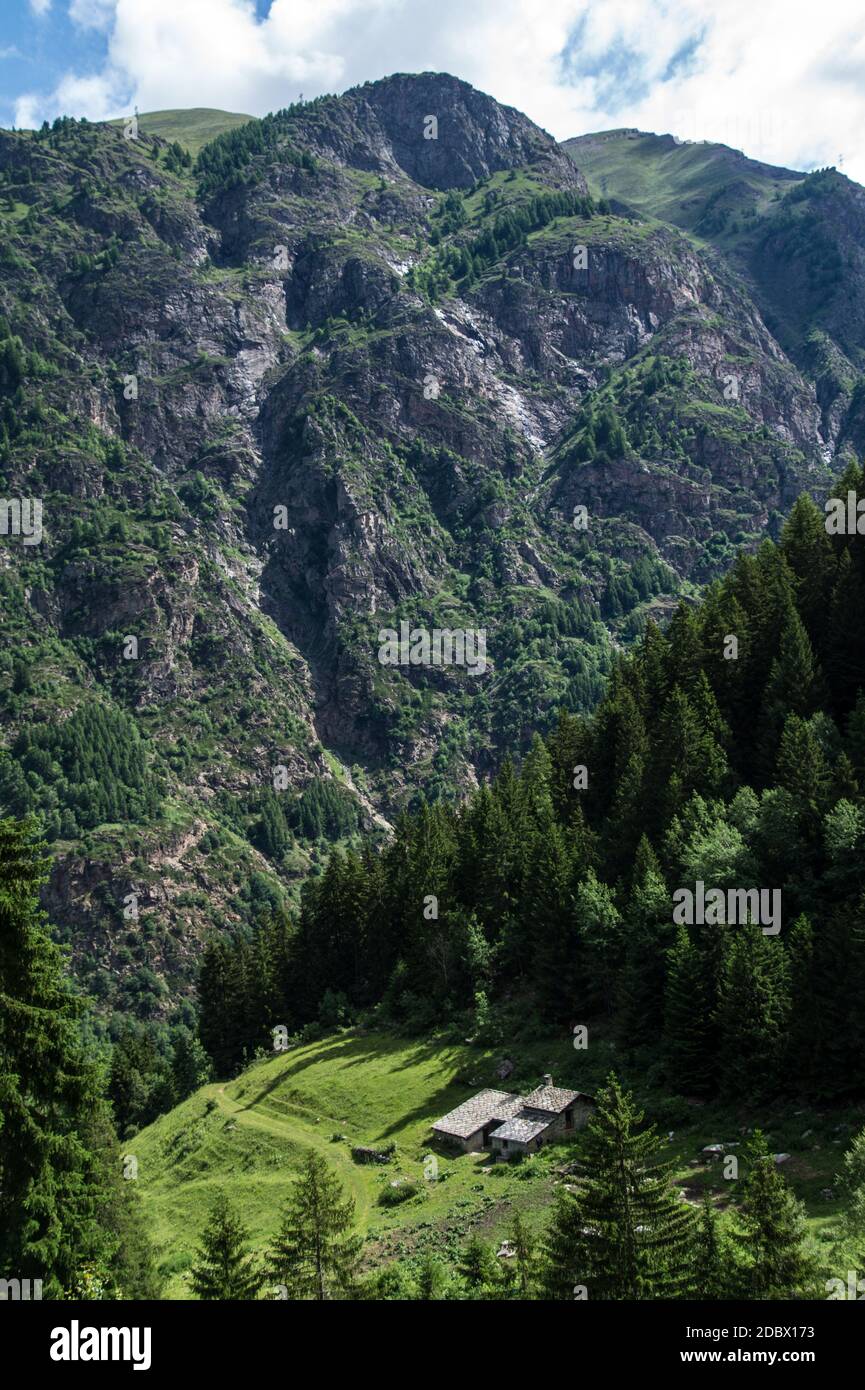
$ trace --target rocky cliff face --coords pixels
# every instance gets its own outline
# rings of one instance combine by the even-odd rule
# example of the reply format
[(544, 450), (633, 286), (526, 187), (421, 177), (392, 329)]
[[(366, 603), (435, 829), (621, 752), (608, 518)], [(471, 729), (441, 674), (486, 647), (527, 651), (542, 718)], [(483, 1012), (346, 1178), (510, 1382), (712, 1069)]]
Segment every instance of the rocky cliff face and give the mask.
[[(50, 902), (87, 976), (113, 1004), (134, 977), (139, 1012), (159, 1012), (188, 981), (200, 932), (240, 922), (315, 870), (329, 842), (390, 818), (416, 793), (459, 792), (552, 718), (556, 706), (591, 707), (617, 646), (728, 563), (735, 547), (770, 535), (801, 488), (824, 489), (851, 442), (847, 417), (772, 337), (745, 279), (728, 262), (702, 254), (683, 232), (591, 200), (575, 162), (527, 118), (446, 75), (398, 76), (284, 112), (207, 145), (194, 170), (159, 138), (70, 122), (38, 135), (0, 132), (0, 378), (4, 496), (44, 498), (44, 539), (33, 548), (3, 536), (5, 735), (26, 782), (7, 774), (3, 799), (13, 811), (42, 805), (60, 852)], [(89, 702), (131, 716), (160, 787), (159, 807), (110, 824), (88, 822), (84, 782), (48, 740), (46, 755), (26, 749), (21, 732), (38, 721), (54, 727)], [(381, 628), (484, 630), (487, 667), (381, 664)], [(139, 918), (122, 916), (129, 893), (139, 897)]]

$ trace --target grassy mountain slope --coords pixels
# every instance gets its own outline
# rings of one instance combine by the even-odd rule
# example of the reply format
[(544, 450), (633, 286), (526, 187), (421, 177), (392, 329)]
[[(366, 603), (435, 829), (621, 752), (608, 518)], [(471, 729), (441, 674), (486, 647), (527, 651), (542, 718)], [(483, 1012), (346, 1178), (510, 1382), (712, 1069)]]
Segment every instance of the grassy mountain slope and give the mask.
[[(208, 1085), (125, 1144), (138, 1161), (138, 1182), (163, 1272), (168, 1276), (167, 1297), (189, 1297), (185, 1278), (215, 1190), (223, 1188), (237, 1205), (251, 1232), (253, 1247), (263, 1252), (279, 1223), (279, 1212), (306, 1148), (313, 1146), (327, 1158), (356, 1204), (358, 1229), (365, 1235), (365, 1268), (432, 1251), (453, 1260), (472, 1231), (491, 1239), (504, 1236), (517, 1209), (537, 1232), (541, 1229), (557, 1185), (568, 1177), (559, 1171), (578, 1151), (579, 1138), (549, 1147), (518, 1165), (489, 1165), (487, 1154), (449, 1156), (431, 1143), (430, 1123), (487, 1084), (519, 1092), (549, 1069), (558, 1083), (592, 1091), (614, 1065), (614, 1048), (597, 1038), (588, 1053), (575, 1053), (566, 1037), (517, 1045), (509, 1054), (518, 1060), (514, 1073), (503, 1083), (495, 1073), (503, 1052), (433, 1039), (408, 1039), (351, 1029), (254, 1064), (233, 1081)], [(821, 1195), (837, 1169), (847, 1134), (862, 1123), (862, 1111), (833, 1112), (829, 1119), (804, 1109), (757, 1114), (667, 1100), (649, 1096), (648, 1117), (673, 1134), (665, 1153), (689, 1199), (697, 1202), (707, 1186), (724, 1210), (735, 1201), (735, 1184), (721, 1180), (720, 1167), (694, 1162), (705, 1144), (723, 1142), (735, 1150), (746, 1127), (760, 1124), (776, 1150), (791, 1153), (784, 1171), (808, 1206), (810, 1227), (816, 1239), (838, 1206)], [(350, 1146), (392, 1143), (398, 1146), (391, 1164), (358, 1166), (351, 1158)], [(379, 1197), (399, 1177), (417, 1184), (416, 1195), (394, 1207), (380, 1204)], [(438, 1162), (438, 1181), (424, 1179), (424, 1158), (433, 1151)]]
[[(157, 136), (168, 142), (177, 142), (193, 156), (197, 155), (201, 148), (215, 137), (253, 120), (252, 116), (209, 108), (190, 108), (139, 113), (139, 129), (146, 135)], [(124, 125), (125, 117), (109, 123), (115, 125)]]
[[(588, 134), (565, 141), (564, 146), (584, 173), (591, 189), (600, 197), (619, 198), (648, 215), (711, 239), (713, 227), (732, 241), (742, 233), (729, 225), (750, 212), (764, 213), (773, 201), (807, 176), (756, 161), (727, 146), (706, 141), (681, 143), (671, 136), (624, 129)], [(727, 229), (720, 229), (720, 205), (727, 211)]]
[(724, 145), (707, 142), (677, 142), (674, 137), (624, 129), (581, 136), (563, 143), (597, 194), (624, 201), (647, 215), (682, 228), (698, 246), (719, 252), (730, 267), (745, 280), (769, 328), (785, 350), (815, 384), (824, 436), (853, 441), (861, 451), (865, 371), (865, 191), (833, 168), (806, 174), (762, 163)]

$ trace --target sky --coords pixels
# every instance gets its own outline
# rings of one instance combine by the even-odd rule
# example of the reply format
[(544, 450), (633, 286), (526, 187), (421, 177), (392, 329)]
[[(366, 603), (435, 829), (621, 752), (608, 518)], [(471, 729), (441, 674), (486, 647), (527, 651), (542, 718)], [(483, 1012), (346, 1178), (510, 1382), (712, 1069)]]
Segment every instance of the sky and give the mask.
[(5, 0), (0, 25), (0, 125), (30, 127), (61, 114), (103, 119), (138, 111), (204, 106), (258, 115), (324, 92), (334, 92), (396, 72), (448, 71), (528, 115), (559, 139), (624, 125), (692, 139), (721, 140), (756, 158), (802, 170), (832, 165), (865, 184), (865, 7), (860, 0), (538, 0)]

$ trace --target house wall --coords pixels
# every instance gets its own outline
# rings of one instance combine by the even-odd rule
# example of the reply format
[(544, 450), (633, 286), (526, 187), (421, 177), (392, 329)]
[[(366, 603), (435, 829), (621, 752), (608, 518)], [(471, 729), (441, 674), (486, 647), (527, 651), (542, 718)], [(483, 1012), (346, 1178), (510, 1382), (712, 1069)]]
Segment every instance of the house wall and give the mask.
[[(546, 1129), (538, 1137), (545, 1144), (558, 1137), (584, 1127), (594, 1107), (585, 1103), (575, 1102), (571, 1108), (573, 1115), (573, 1125), (571, 1131), (566, 1128), (565, 1111), (553, 1118)], [(491, 1137), (490, 1144), (493, 1152), (506, 1157), (519, 1153), (528, 1153), (535, 1152), (537, 1148), (535, 1140), (525, 1143), (513, 1140), (508, 1141), (508, 1148), (504, 1149), (502, 1140)], [(534, 1111), (526, 1111), (531, 1115), (535, 1115), (539, 1118), (547, 1118), (546, 1112)]]
[(483, 1129), (481, 1128), (467, 1138), (463, 1138), (440, 1131), (434, 1131), (438, 1141), (449, 1149), (467, 1153), (476, 1152), (483, 1148)]
[[(548, 1125), (541, 1137), (546, 1142), (566, 1132), (564, 1112), (557, 1116), (551, 1117), (548, 1112), (527, 1109), (525, 1113), (532, 1118), (547, 1121)], [(574, 1124), (577, 1125), (576, 1107), (574, 1107)], [(531, 1143), (528, 1148), (531, 1149)]]
[(466, 1139), (460, 1140), (458, 1142), (462, 1150), (467, 1153), (480, 1151), (484, 1148), (483, 1137), (483, 1128), (481, 1128)]
[(448, 1148), (467, 1153), (477, 1152), (484, 1149), (484, 1131), (482, 1126), (473, 1134), (467, 1138), (462, 1138), (439, 1131), (434, 1131), (438, 1140)]
[[(526, 1153), (534, 1151), (534, 1144), (528, 1145), (522, 1142), (514, 1140), (507, 1141), (508, 1145), (507, 1150), (503, 1146), (505, 1141), (492, 1136), (491, 1141), (491, 1149), (494, 1154), (505, 1158), (509, 1158), (519, 1153)], [(546, 1136), (542, 1135), (538, 1136), (543, 1140)]]
[[(571, 1108), (573, 1116), (572, 1130), (567, 1130), (565, 1111), (558, 1115), (552, 1120), (544, 1135), (545, 1141), (558, 1136), (584, 1127), (592, 1113), (593, 1107), (586, 1103), (575, 1102)], [(543, 1112), (528, 1112), (537, 1114), (540, 1119)]]

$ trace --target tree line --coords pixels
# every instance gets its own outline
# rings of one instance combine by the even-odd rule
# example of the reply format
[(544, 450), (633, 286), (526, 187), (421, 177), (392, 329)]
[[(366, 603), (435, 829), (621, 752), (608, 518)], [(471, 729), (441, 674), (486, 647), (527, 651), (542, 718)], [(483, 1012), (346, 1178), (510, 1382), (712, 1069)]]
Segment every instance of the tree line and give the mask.
[[(865, 546), (859, 535), (828, 535), (823, 513), (805, 496), (795, 506), (779, 540), (740, 557), (726, 578), (710, 587), (700, 605), (681, 604), (665, 632), (650, 623), (637, 650), (614, 667), (605, 699), (590, 718), (564, 713), (548, 739), (536, 737), (519, 770), (510, 763), (459, 806), (440, 801), (401, 817), (388, 844), (334, 853), (323, 875), (305, 884), (299, 916), (251, 941), (214, 941), (205, 953), (200, 994), (202, 1041), (219, 1069), (236, 1067), (282, 1023), (293, 1033), (335, 1014), (350, 1020), (371, 1011), (416, 1030), (490, 1010), (517, 993), (543, 1025), (568, 1027), (598, 1017), (609, 1020), (626, 1057), (656, 1066), (657, 1080), (681, 1094), (749, 1098), (790, 1093), (834, 1100), (855, 1091), (865, 1063), (862, 845), (865, 820)], [(699, 881), (708, 888), (782, 889), (783, 920), (778, 936), (767, 936), (758, 922), (674, 924), (672, 894)], [(862, 469), (850, 467), (837, 491), (865, 493)]]

